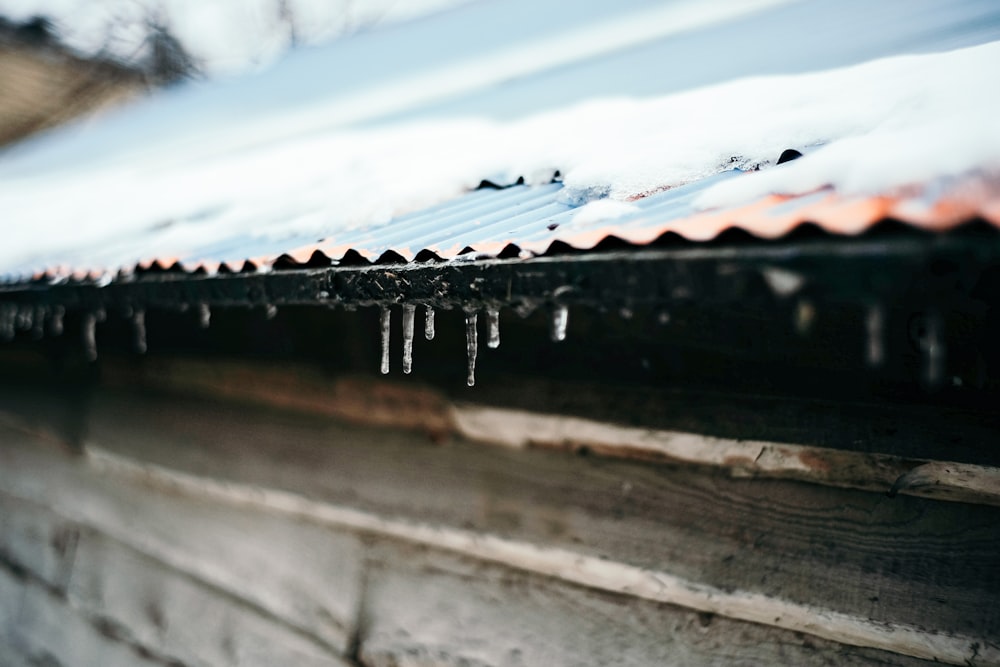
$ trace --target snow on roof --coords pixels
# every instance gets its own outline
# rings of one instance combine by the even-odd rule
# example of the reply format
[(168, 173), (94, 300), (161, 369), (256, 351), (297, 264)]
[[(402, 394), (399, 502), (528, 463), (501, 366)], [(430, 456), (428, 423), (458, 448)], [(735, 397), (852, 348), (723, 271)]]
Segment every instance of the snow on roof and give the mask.
[[(949, 210), (991, 219), (1000, 181), (1000, 93), (993, 82), (1000, 41), (945, 52), (892, 57), (826, 71), (742, 78), (659, 96), (598, 98), (504, 118), (421, 114), (430, 101), (456, 95), (469, 86), (488, 96), (500, 79), (485, 88), (469, 78), (494, 76), (484, 64), (506, 62), (495, 49), (457, 67), (445, 56), (414, 55), (427, 61), (406, 76), (364, 80), (343, 74), (347, 92), (302, 104), (280, 101), (240, 115), (233, 105), (285, 93), (279, 73), (314, 70), (316, 53), (270, 74), (225, 86), (186, 89), (87, 128), (34, 141), (0, 158), (0, 207), (8, 224), (0, 270), (19, 276), (58, 266), (74, 269), (127, 270), (156, 256), (165, 264), (182, 257), (216, 269), (221, 261), (238, 262), (236, 252), (265, 263), (287, 252), (325, 247), (333, 260), (349, 239), (391, 237), (392, 218), (455, 198), (481, 181), (547, 183), (558, 170), (562, 182), (555, 203), (568, 208), (585, 206), (572, 215), (576, 223), (629, 238), (629, 225), (652, 224), (627, 208), (650, 195), (708, 179), (684, 219), (696, 220), (703, 208), (736, 207), (776, 192), (786, 197), (824, 191), (844, 202), (888, 195), (894, 203), (883, 211), (921, 211), (901, 218), (932, 227), (948, 226), (932, 215), (945, 200)], [(599, 45), (588, 46), (586, 21), (561, 34), (523, 37), (530, 44), (563, 43), (569, 58), (601, 62), (613, 56)], [(631, 18), (656, 15), (661, 27), (638, 41), (673, 39), (669, 11), (692, 12), (688, 3), (636, 10)], [(417, 248), (403, 237), (393, 249), (408, 259), (426, 246), (445, 256), (469, 244), (451, 238), (457, 249), (440, 247), (441, 235)], [(768, 168), (784, 148), (810, 148), (803, 158), (777, 168)], [(689, 221), (681, 234), (695, 240), (713, 236)], [(761, 171), (719, 181), (713, 176), (735, 168)], [(288, 97), (302, 96), (301, 82), (288, 84)], [(711, 224), (755, 227), (735, 218)], [(715, 25), (722, 17), (689, 18)], [(676, 217), (659, 219), (660, 233)], [(590, 21), (609, 20), (594, 9)]]

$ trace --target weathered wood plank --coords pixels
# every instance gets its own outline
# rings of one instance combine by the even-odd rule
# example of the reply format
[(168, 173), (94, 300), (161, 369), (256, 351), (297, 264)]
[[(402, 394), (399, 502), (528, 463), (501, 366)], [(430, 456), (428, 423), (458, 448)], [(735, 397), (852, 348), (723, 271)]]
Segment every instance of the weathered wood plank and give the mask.
[(113, 626), (82, 616), (53, 593), (31, 580), (14, 576), (8, 568), (0, 566), (0, 664), (57, 667), (67, 666), (96, 667), (163, 667), (171, 663), (127, 643), (115, 635)]
[(127, 359), (103, 357), (103, 382), (133, 390), (138, 387), (287, 408), (375, 425), (424, 427), (431, 431), (450, 428), (449, 403), (473, 401), (480, 406), (563, 415), (622, 425), (636, 425), (659, 430), (703, 434), (725, 439), (765, 441), (916, 459), (952, 460), (983, 465), (1000, 465), (994, 442), (1000, 419), (995, 410), (971, 405), (937, 405), (926, 399), (910, 405), (867, 399), (855, 394), (835, 401), (796, 395), (760, 395), (760, 386), (743, 393), (707, 391), (695, 384), (624, 385), (605, 382), (595, 385), (548, 377), (498, 374), (495, 381), (478, 385), (474, 391), (449, 392), (446, 386), (357, 375), (331, 375), (315, 364), (247, 362), (243, 360), (156, 356), (143, 359), (141, 365)]
[[(94, 542), (80, 542), (75, 524), (88, 526), (159, 561), (168, 571), (181, 572), (267, 616), (276, 619), (340, 653), (346, 652), (353, 637), (363, 550), (356, 536), (332, 534), (319, 526), (288, 521), (271, 515), (240, 511), (175, 495), (149, 494), (142, 489), (95, 479), (84, 467), (55, 448), (40, 442), (31, 447), (16, 446), (9, 431), (4, 433), (0, 450), (0, 498), (5, 506), (17, 502), (16, 510), (0, 511), (0, 549), (58, 590), (80, 585), (79, 572), (72, 568), (94, 548)], [(47, 507), (68, 519), (62, 522), (50, 520)]]
[[(37, 539), (43, 535), (72, 535), (71, 557), (64, 559), (62, 572), (31, 574), (32, 579), (63, 599), (81, 615), (127, 644), (178, 663), (218, 665), (262, 665), (289, 664), (334, 667), (345, 664), (334, 656), (340, 652), (250, 603), (197, 577), (195, 573), (168, 567), (158, 559), (104, 536), (94, 529), (71, 522), (42, 507), (0, 494), (0, 514), (28, 518), (41, 530), (6, 536), (0, 555), (8, 565), (22, 571), (32, 571), (31, 555), (55, 550), (61, 555), (67, 551), (51, 541)], [(222, 566), (226, 563), (218, 557), (215, 564)]]
[(962, 463), (908, 459), (896, 456), (788, 444), (766, 441), (712, 437), (699, 434), (615, 425), (577, 417), (544, 414), (459, 403), (452, 410), (456, 431), (468, 439), (516, 447), (534, 446), (575, 451), (586, 450), (598, 455), (666, 463), (683, 463), (716, 467), (734, 476), (791, 479), (847, 488), (922, 496), (945, 500), (1000, 505), (1000, 468)]
[[(886, 454), (877, 449), (881, 444), (894, 452), (901, 448), (881, 431), (897, 432), (904, 415), (878, 415), (889, 424), (870, 424), (864, 449), (859, 451), (856, 437), (849, 449), (818, 446), (743, 434), (727, 437), (644, 425), (639, 427), (575, 416), (448, 400), (443, 394), (427, 386), (353, 376), (330, 378), (312, 368), (170, 359), (151, 359), (136, 369), (112, 363), (109, 375), (116, 383), (143, 383), (154, 388), (237, 400), (332, 417), (363, 425), (411, 428), (426, 432), (439, 439), (451, 433), (469, 440), (509, 446), (534, 446), (575, 450), (584, 448), (597, 455), (719, 467), (737, 476), (771, 477), (883, 492), (891, 491), (946, 500), (1000, 505), (1000, 467), (950, 461), (956, 452), (945, 454), (948, 466), (938, 469), (934, 484), (895, 484), (916, 467), (928, 463), (933, 447), (921, 456)], [(982, 437), (982, 430), (971, 429), (966, 438)], [(908, 423), (903, 437), (913, 438), (913, 426)], [(690, 397), (674, 397), (673, 403), (691, 401)], [(721, 408), (726, 411), (732, 408), (728, 401)], [(654, 406), (657, 417), (664, 406)], [(784, 409), (794, 411), (794, 402)]]
[(1000, 664), (1000, 652), (995, 644), (964, 635), (919, 628), (898, 623), (875, 623), (863, 617), (742, 590), (729, 591), (680, 577), (662, 569), (649, 569), (565, 549), (548, 547), (470, 531), (389, 518), (350, 508), (315, 501), (294, 493), (202, 477), (128, 459), (102, 451), (88, 453), (96, 469), (117, 477), (123, 477), (164, 489), (244, 507), (251, 507), (335, 527), (418, 544), (512, 567), (572, 583), (743, 620), (791, 630), (857, 646), (871, 647), (952, 664), (965, 664), (979, 659)]
[[(177, 656), (185, 663), (216, 665), (298, 665), (316, 667), (343, 667), (345, 663), (336, 657), (336, 648), (321, 644), (288, 624), (284, 619), (262, 614), (261, 610), (182, 572), (164, 567), (154, 560), (91, 532), (84, 532), (78, 547), (73, 578), (68, 594), (74, 602), (94, 614), (102, 613), (129, 629), (137, 642)], [(253, 588), (252, 580), (247, 580), (243, 587)]]
[(486, 449), (458, 441), (443, 447), (416, 440), (410, 434), (255, 414), (229, 406), (158, 401), (154, 406), (108, 399), (96, 405), (90, 440), (125, 455), (206, 477), (298, 493), (321, 502), (538, 544), (701, 583), (721, 591), (738, 591), (828, 610), (877, 624), (897, 625), (994, 642), (1000, 637), (1000, 609), (993, 604), (1000, 594), (1000, 509), (834, 489), (774, 480), (734, 480), (697, 471), (533, 450)]
[[(714, 592), (683, 604), (758, 621), (760, 598), (790, 604), (791, 612), (778, 614), (780, 623), (840, 640), (880, 646), (893, 640), (913, 654), (960, 661), (996, 638), (997, 536), (995, 509), (837, 491), (784, 482), (738, 481), (682, 470), (567, 456), (561, 453), (483, 448), (457, 442), (443, 448), (419, 443), (409, 433), (355, 428), (275, 414), (248, 415), (240, 409), (199, 403), (180, 406), (159, 400), (146, 411), (141, 404), (99, 403), (91, 436), (126, 454), (197, 474), (223, 486), (238, 481), (243, 495), (259, 499), (259, 487), (303, 493), (341, 517), (361, 509), (367, 516), (408, 518), (453, 530), (459, 526), (462, 544), (481, 544), (476, 535), (534, 545), (598, 562), (609, 559), (650, 580), (644, 594), (660, 600), (661, 576), (676, 583), (671, 596), (693, 582)], [(827, 611), (849, 622), (831, 635), (827, 621), (796, 618), (802, 609)], [(586, 584), (623, 590), (617, 579)], [(546, 572), (561, 576), (555, 563)], [(726, 591), (739, 591), (741, 596), (732, 600)]]
[(373, 569), (369, 572), (363, 631), (358, 658), (369, 667), (501, 665), (678, 665), (927, 665), (923, 661), (877, 650), (850, 648), (810, 636), (642, 600), (608, 594), (509, 569), (431, 551), (384, 543), (373, 551)]
[[(627, 596), (613, 596), (553, 579), (412, 547), (385, 529), (378, 540), (367, 539), (366, 561), (376, 565), (358, 576), (360, 635), (353, 645), (368, 664), (476, 664), (510, 664), (518, 654), (524, 664), (658, 664), (662, 656), (681, 656), (674, 664), (735, 664), (792, 662), (805, 665), (870, 663), (900, 665), (923, 664), (899, 655), (850, 647), (771, 627), (729, 620)], [(119, 478), (105, 478), (61, 460), (64, 454), (37, 444), (28, 448), (9, 444), (10, 434), (4, 432), (0, 488), (9, 488), (15, 478), (32, 480), (14, 490), (24, 494), (47, 491), (31, 501), (0, 494), (0, 516), (20, 518), (18, 524), (35, 526), (34, 530), (7, 531), (2, 553), (9, 562), (55, 549), (51, 535), (75, 534), (73, 555), (66, 566), (42, 570), (57, 583), (69, 578), (63, 595), (80, 611), (99, 619), (98, 627), (134, 646), (192, 664), (238, 664), (284, 664), (309, 664), (298, 656), (291, 662), (273, 657), (277, 647), (287, 646), (287, 635), (280, 633), (264, 654), (252, 651), (254, 637), (269, 635), (244, 616), (258, 614), (250, 606), (198, 577), (205, 565), (186, 571), (162, 561), (175, 559), (168, 551), (163, 559), (146, 554), (144, 549), (165, 550), (154, 535), (164, 531), (147, 508), (172, 505), (177, 525), (190, 522), (199, 535), (212, 523), (203, 516), (184, 513), (192, 505), (175, 489), (131, 484)], [(318, 589), (336, 575), (337, 563), (327, 563), (328, 570), (316, 571), (308, 565), (314, 554), (305, 552), (298, 558)], [(241, 569), (239, 552), (207, 553), (199, 558)], [(135, 518), (123, 540), (102, 535), (100, 527), (113, 529), (126, 514)], [(255, 515), (265, 525), (273, 515), (229, 510), (212, 516), (221, 531), (231, 515)], [(135, 501), (116, 509), (106, 507), (109, 498)], [(249, 497), (266, 500), (269, 492), (256, 489)], [(237, 493), (241, 487), (219, 483), (219, 488)], [(238, 548), (248, 535), (230, 535)], [(60, 517), (50, 505), (81, 520)], [(284, 521), (294, 527), (296, 518), (284, 513)], [(0, 597), (0, 614), (11, 611)], [(255, 589), (258, 580), (247, 580), (243, 586)]]
[(48, 513), (40, 506), (29, 503), (14, 503), (0, 491), (0, 558), (17, 565), (37, 580), (45, 582), (50, 589), (60, 595), (65, 595), (79, 536), (78, 530), (67, 522), (51, 521)]

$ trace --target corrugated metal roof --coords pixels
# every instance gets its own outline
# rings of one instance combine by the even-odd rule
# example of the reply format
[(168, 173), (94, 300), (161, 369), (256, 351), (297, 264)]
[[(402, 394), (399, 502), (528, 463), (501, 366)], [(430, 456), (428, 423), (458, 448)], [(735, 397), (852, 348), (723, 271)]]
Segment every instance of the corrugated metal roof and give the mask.
[[(320, 49), (301, 52), (258, 76), (187, 89), (136, 109), (126, 117), (4, 158), (2, 167), (11, 176), (9, 208), (24, 228), (55, 229), (52, 221), (90, 234), (43, 234), (4, 255), (7, 280), (17, 282), (46, 269), (49, 276), (90, 279), (154, 268), (212, 272), (330, 263), (457, 257), (470, 248), (472, 257), (544, 254), (552, 244), (589, 250), (609, 236), (640, 246), (670, 232), (691, 241), (711, 240), (730, 226), (772, 239), (807, 221), (837, 234), (857, 233), (882, 217), (895, 217), (925, 228), (945, 228), (969, 218), (995, 216), (996, 187), (973, 195), (924, 191), (856, 199), (827, 190), (796, 198), (770, 197), (738, 209), (704, 212), (692, 208), (694, 193), (737, 174), (733, 171), (640, 198), (630, 213), (602, 221), (579, 209), (559, 183), (473, 192), (422, 211), (319, 239), (325, 232), (382, 216), (381, 202), (391, 211), (456, 192), (464, 178), (561, 166), (572, 180), (577, 166), (559, 150), (543, 159), (522, 154), (465, 164), (430, 147), (394, 161), (417, 170), (438, 160), (453, 167), (436, 189), (420, 177), (394, 197), (385, 183), (407, 179), (409, 172), (384, 169), (393, 151), (367, 158), (368, 139), (360, 134), (415, 122), (490, 118), (531, 137), (515, 121), (559, 108), (568, 120), (582, 113), (566, 105), (580, 101), (653, 98), (753, 76), (824, 71), (881, 57), (979, 44), (998, 37), (997, 8), (973, 1), (922, 0), (920, 13), (909, 4), (879, 9), (882, 21), (860, 23), (840, 2), (803, 10), (797, 3), (763, 3), (769, 7), (702, 23), (680, 32), (668, 16), (676, 3), (627, 2), (620, 6), (589, 0), (568, 15), (560, 3), (519, 3), (561, 21), (524, 22), (508, 5), (482, 4), (385, 34), (375, 32)], [(304, 150), (303, 145), (337, 149), (339, 135), (365, 139), (345, 170), (329, 168), (324, 151)], [(688, 128), (684, 115), (670, 123), (658, 112), (637, 135), (669, 156), (672, 142), (648, 136), (658, 126)], [(641, 180), (653, 187), (691, 178), (721, 163), (713, 161)], [(768, 148), (748, 152), (735, 145), (709, 149), (696, 142), (714, 160), (737, 154), (753, 165)], [(358, 188), (348, 181), (358, 158), (381, 176)], [(571, 132), (563, 124), (546, 134), (585, 141), (593, 132)], [(784, 50), (742, 48), (770, 37), (783, 40)], [(511, 53), (523, 55), (516, 75), (490, 65), (509, 61)], [(791, 137), (772, 140), (808, 143), (830, 138), (824, 129), (807, 140), (789, 129)], [(659, 76), (660, 64), (680, 54), (686, 65)], [(615, 40), (579, 38), (608, 32), (610, 20), (620, 27)], [(748, 57), (717, 58), (720, 46)], [(382, 55), (400, 51), (413, 55), (402, 62)], [(792, 111), (812, 123), (813, 115), (797, 104)], [(634, 125), (627, 114), (608, 127)], [(457, 154), (479, 152), (462, 141)], [(637, 30), (660, 16), (655, 31)], [(354, 200), (364, 200), (363, 212), (350, 210)]]
[[(193, 248), (183, 257), (155, 257), (123, 271), (169, 270), (215, 273), (359, 263), (401, 263), (431, 259), (443, 260), (544, 255), (554, 247), (590, 250), (611, 237), (642, 247), (670, 233), (691, 242), (712, 241), (728, 229), (737, 229), (762, 239), (779, 239), (803, 224), (812, 224), (833, 235), (858, 235), (882, 220), (896, 220), (929, 232), (942, 232), (978, 218), (1000, 228), (1000, 181), (983, 178), (970, 179), (944, 187), (914, 189), (905, 193), (847, 196), (826, 188), (800, 197), (773, 195), (739, 207), (702, 211), (692, 206), (695, 199), (704, 189), (742, 173), (733, 169), (693, 183), (663, 191), (631, 202), (633, 208), (618, 218), (588, 221), (578, 203), (565, 201), (564, 187), (558, 182), (535, 186), (517, 185), (503, 189), (483, 188), (429, 208), (401, 216), (383, 224), (316, 241), (299, 237), (280, 241), (245, 238)], [(94, 279), (101, 273), (85, 266), (47, 271), (48, 278)]]

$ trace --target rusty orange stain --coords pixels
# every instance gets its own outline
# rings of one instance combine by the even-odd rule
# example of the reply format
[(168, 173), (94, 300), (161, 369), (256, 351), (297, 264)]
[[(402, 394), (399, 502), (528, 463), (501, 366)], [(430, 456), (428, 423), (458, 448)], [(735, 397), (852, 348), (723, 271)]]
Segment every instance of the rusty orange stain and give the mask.
[(832, 468), (831, 462), (817, 451), (806, 449), (798, 453), (798, 458), (805, 466), (811, 470), (824, 473), (829, 472)]

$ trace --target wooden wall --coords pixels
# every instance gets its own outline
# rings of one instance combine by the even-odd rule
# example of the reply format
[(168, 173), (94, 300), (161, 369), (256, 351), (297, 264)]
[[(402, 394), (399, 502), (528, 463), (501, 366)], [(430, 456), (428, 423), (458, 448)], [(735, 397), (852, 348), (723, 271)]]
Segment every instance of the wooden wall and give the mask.
[(237, 403), (103, 391), (89, 404), (82, 450), (22, 418), (8, 417), (0, 436), (0, 663), (68, 665), (542, 665), (855, 664), (1000, 664), (1000, 508), (986, 504), (901, 496), (787, 479), (739, 478), (713, 466), (641, 461), (554, 449), (489, 445), (458, 435), (428, 437), (425, 431), (351, 424), (339, 419)]

